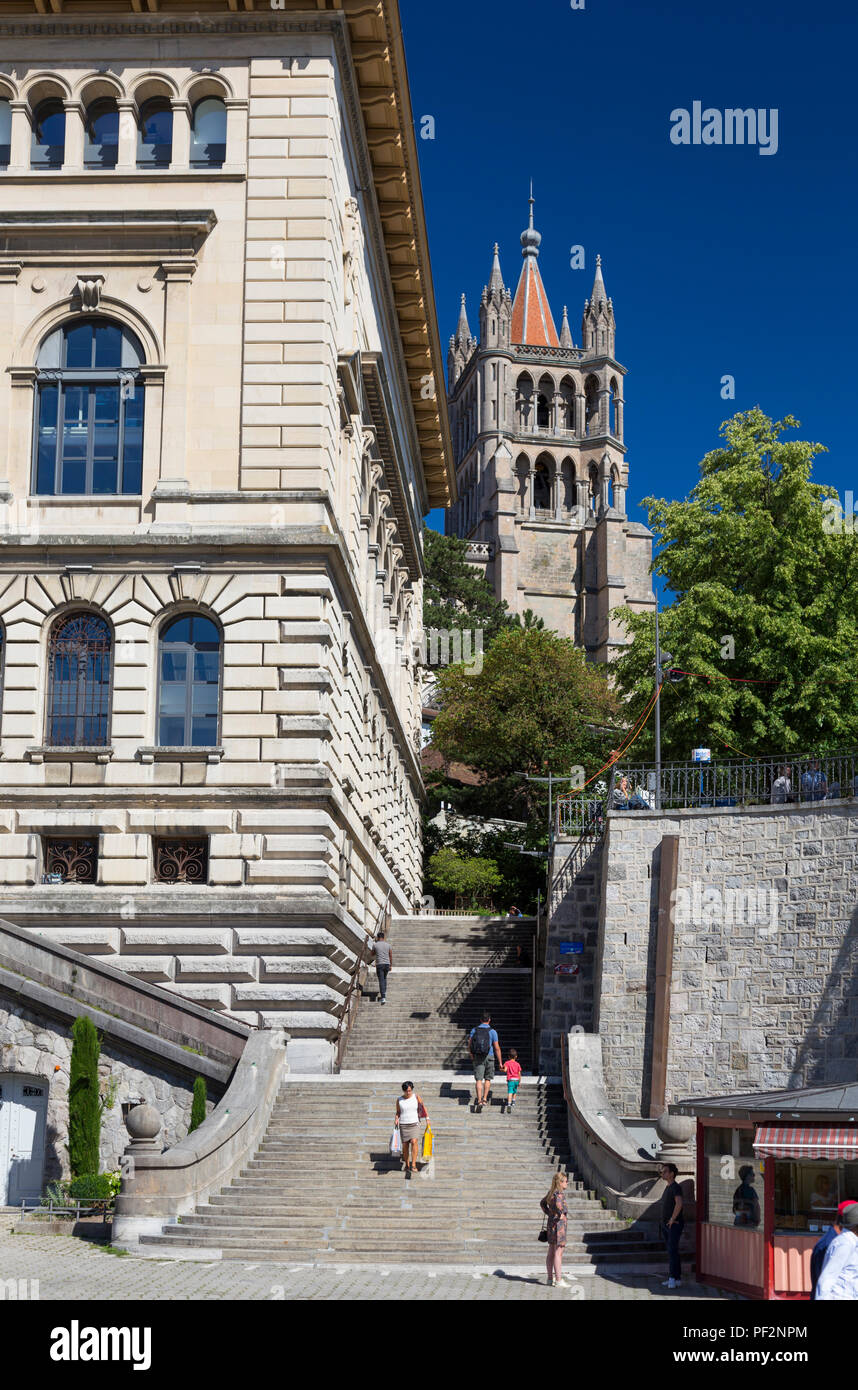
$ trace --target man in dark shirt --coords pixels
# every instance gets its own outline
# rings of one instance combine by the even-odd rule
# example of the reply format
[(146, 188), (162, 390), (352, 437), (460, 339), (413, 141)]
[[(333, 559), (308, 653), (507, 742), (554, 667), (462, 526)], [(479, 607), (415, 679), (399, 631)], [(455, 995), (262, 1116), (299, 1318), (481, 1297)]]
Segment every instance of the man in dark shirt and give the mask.
[(681, 1188), (677, 1181), (678, 1171), (677, 1166), (669, 1162), (661, 1165), (659, 1172), (666, 1185), (662, 1198), (662, 1225), (668, 1257), (668, 1279), (663, 1283), (670, 1288), (675, 1288), (681, 1283), (681, 1265), (679, 1253), (679, 1245), (684, 1227), (683, 1204), (683, 1197)]
[(840, 1203), (838, 1207), (838, 1218), (828, 1229), (812, 1249), (810, 1265), (811, 1287), (811, 1299), (815, 1300), (817, 1296), (817, 1285), (830, 1244), (843, 1230), (840, 1220), (845, 1209), (855, 1204), (853, 1200), (849, 1199)]

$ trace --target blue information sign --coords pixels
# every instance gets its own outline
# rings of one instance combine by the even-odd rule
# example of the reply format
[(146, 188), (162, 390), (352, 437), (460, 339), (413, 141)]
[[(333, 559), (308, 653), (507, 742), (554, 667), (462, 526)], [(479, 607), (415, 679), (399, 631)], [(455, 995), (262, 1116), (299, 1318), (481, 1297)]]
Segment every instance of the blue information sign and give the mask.
[(559, 945), (560, 955), (570, 954), (577, 954), (583, 952), (583, 942), (561, 942)]

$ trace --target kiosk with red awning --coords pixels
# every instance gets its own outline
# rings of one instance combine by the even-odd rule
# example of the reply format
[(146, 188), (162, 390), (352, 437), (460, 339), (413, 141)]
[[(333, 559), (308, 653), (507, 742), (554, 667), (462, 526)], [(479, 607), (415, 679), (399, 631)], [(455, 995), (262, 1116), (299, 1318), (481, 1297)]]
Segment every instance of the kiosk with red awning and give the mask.
[(849, 1083), (798, 1090), (733, 1095), (677, 1102), (668, 1107), (671, 1113), (697, 1117), (697, 1276), (700, 1281), (763, 1299), (809, 1298), (810, 1294), (810, 1253), (835, 1218), (839, 1202), (858, 1198), (858, 1083)]

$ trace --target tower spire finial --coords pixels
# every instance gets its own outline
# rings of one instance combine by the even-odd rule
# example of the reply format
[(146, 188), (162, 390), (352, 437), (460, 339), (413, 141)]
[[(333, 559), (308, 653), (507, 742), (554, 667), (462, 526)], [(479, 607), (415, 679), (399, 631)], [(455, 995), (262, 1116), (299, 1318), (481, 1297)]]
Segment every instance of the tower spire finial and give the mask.
[(522, 253), (524, 257), (531, 256), (538, 256), (541, 239), (540, 233), (534, 229), (534, 211), (533, 182), (531, 178), (530, 185), (529, 208), (529, 219), (528, 228), (521, 234)]
[(470, 339), (471, 335), (466, 312), (466, 297), (464, 293), (461, 295), (460, 308), (457, 329), (455, 337), (457, 341), (466, 342)]

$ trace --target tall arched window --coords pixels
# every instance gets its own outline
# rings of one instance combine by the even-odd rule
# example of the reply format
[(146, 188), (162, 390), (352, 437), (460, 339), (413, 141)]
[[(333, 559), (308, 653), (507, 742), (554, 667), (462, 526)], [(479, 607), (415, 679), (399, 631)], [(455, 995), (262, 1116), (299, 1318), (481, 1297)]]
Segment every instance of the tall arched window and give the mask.
[(6, 98), (0, 98), (0, 169), (7, 169), (10, 163), (11, 147), (11, 104)]
[(222, 99), (211, 97), (204, 97), (193, 106), (190, 157), (191, 167), (202, 167), (219, 168), (224, 164), (226, 156), (226, 106)]
[(137, 167), (149, 167), (162, 168), (169, 167), (172, 155), (173, 115), (169, 99), (162, 96), (155, 96), (144, 102), (139, 113), (138, 128)]
[(119, 114), (116, 101), (108, 97), (94, 100), (86, 110), (84, 163), (87, 168), (98, 168), (111, 169), (116, 167), (118, 156), (119, 126)]
[(199, 747), (216, 745), (218, 737), (221, 675), (221, 637), (219, 629), (211, 619), (198, 614), (183, 614), (162, 626), (159, 641), (159, 677), (157, 745), (161, 747)]
[(53, 625), (49, 638), (48, 663), (49, 684), (46, 741), (50, 746), (103, 746), (108, 744), (110, 701), (111, 654), (112, 642), (110, 628), (105, 619), (91, 612), (76, 612), (60, 618)]
[(37, 358), (34, 493), (43, 495), (90, 494), (97, 495), (140, 494), (142, 483), (144, 389), (139, 371), (144, 359), (140, 342), (129, 330), (106, 318), (81, 318), (53, 331), (43, 342)]
[(31, 166), (37, 168), (58, 169), (62, 167), (64, 159), (65, 135), (65, 113), (63, 102), (57, 98), (50, 98), (39, 104), (33, 113), (31, 151)]
[(534, 491), (533, 504), (536, 509), (547, 510), (551, 508), (551, 465), (546, 459), (541, 459), (536, 462), (534, 473)]

